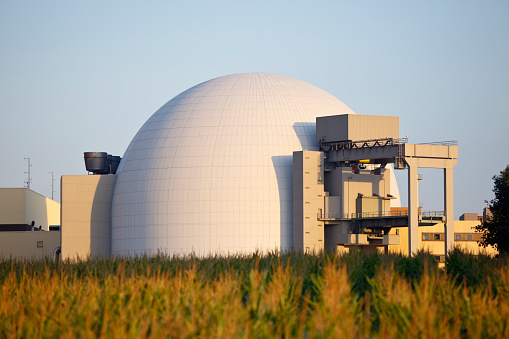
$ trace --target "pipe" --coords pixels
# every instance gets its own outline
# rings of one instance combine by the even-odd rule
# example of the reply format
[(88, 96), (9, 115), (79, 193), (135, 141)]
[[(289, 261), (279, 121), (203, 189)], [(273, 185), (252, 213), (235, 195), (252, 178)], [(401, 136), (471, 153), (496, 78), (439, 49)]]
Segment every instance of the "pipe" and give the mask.
[(61, 246), (57, 246), (53, 251), (53, 261), (56, 263), (60, 262), (61, 258), (60, 259), (61, 251)]

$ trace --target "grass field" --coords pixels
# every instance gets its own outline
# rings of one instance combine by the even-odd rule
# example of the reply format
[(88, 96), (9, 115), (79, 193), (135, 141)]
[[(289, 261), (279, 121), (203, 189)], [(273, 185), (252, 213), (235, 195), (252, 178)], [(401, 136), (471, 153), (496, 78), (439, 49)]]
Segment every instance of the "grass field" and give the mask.
[(421, 253), (412, 259), (397, 255), (365, 255), (355, 252), (340, 256), (327, 253), (307, 255), (297, 253), (223, 257), (202, 259), (158, 257), (83, 261), (78, 263), (61, 263), (57, 266), (51, 261), (25, 262), (6, 260), (0, 261), (0, 338), (90, 338), (101, 337), (124, 338), (164, 337), (187, 338), (195, 337), (232, 338), (240, 337), (335, 338), (509, 338), (509, 262), (507, 258), (494, 259), (484, 256), (475, 257), (457, 250), (450, 255), (445, 269), (439, 269), (431, 254)]

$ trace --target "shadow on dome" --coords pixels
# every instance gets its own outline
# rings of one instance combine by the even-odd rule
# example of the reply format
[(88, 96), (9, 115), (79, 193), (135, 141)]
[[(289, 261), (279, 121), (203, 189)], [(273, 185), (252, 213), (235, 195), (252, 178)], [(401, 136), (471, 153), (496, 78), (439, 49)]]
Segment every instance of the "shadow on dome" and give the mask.
[(272, 156), (271, 159), (275, 170), (278, 188), (280, 209), (280, 250), (283, 251), (291, 249), (293, 241), (293, 218), (292, 214), (293, 202), (293, 181), (292, 177), (293, 165), (293, 155), (286, 155), (284, 156)]
[(293, 151), (307, 150), (318, 150), (318, 146), (319, 146), (316, 142), (316, 122), (295, 122), (292, 126), (299, 140), (301, 146), (300, 150), (297, 149)]

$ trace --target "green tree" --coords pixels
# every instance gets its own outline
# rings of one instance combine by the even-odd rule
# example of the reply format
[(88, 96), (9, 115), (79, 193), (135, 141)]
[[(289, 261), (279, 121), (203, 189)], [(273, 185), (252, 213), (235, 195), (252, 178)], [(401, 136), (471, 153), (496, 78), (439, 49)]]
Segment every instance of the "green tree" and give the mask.
[(481, 225), (475, 227), (478, 232), (484, 232), (480, 243), (483, 247), (487, 247), (489, 245), (494, 246), (499, 252), (499, 254), (509, 253), (509, 164), (500, 174), (493, 177), (495, 198), (490, 201), (488, 205), (490, 209), (491, 213), (487, 213), (486, 220), (485, 219)]

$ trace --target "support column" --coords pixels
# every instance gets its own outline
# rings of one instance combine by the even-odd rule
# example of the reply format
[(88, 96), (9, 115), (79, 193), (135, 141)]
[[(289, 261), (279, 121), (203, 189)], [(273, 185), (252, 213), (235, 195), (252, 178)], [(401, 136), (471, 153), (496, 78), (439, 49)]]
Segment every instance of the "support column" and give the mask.
[(454, 184), (454, 178), (453, 173), (454, 167), (457, 163), (457, 160), (447, 160), (444, 169), (444, 202), (445, 216), (446, 220), (444, 228), (445, 238), (445, 255), (447, 256), (449, 251), (454, 248)]
[(408, 166), (408, 237), (409, 257), (410, 257), (416, 254), (418, 250), (418, 159), (406, 158), (404, 159)]

